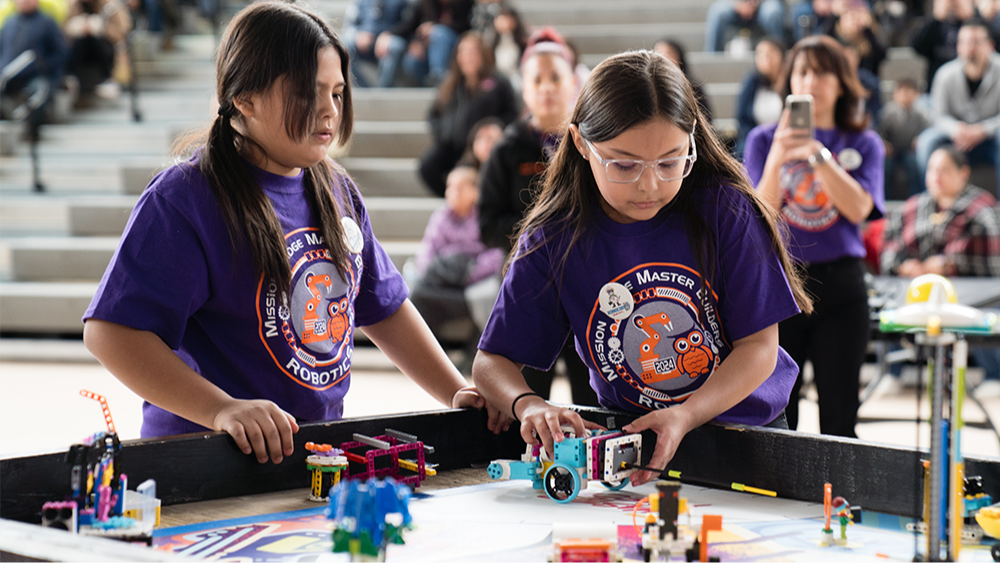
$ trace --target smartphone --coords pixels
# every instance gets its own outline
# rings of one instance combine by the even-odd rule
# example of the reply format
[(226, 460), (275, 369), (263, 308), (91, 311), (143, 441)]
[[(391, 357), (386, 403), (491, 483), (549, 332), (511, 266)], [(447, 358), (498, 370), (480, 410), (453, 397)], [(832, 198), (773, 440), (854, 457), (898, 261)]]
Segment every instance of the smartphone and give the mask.
[(812, 117), (813, 115), (813, 97), (810, 95), (788, 95), (786, 98), (786, 106), (789, 111), (789, 128), (796, 129), (808, 130), (810, 137), (815, 137)]

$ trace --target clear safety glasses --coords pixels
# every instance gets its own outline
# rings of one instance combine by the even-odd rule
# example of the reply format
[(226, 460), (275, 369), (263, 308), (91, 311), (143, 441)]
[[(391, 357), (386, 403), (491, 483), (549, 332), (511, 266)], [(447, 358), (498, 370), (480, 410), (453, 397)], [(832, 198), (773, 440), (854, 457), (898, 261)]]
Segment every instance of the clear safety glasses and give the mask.
[(605, 166), (608, 180), (615, 183), (631, 183), (637, 181), (647, 167), (653, 167), (657, 178), (662, 181), (673, 181), (687, 177), (690, 173), (697, 158), (696, 148), (692, 131), (689, 135), (689, 155), (681, 157), (674, 157), (651, 161), (631, 159), (604, 159), (596, 150), (589, 140), (583, 139), (600, 164)]

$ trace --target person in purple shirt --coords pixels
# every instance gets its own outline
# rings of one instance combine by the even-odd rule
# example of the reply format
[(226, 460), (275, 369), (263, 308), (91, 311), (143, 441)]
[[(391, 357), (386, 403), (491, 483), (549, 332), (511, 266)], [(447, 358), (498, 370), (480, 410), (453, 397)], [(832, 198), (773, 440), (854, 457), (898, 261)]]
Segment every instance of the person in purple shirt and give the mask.
[(109, 371), (144, 399), (143, 438), (210, 429), (228, 432), (245, 453), (277, 463), (293, 452), (292, 438), (300, 422), (339, 419), (350, 380), (354, 330), (359, 326), (407, 374), (438, 400), (451, 407), (484, 406), (484, 401), (457, 371), (407, 298), (407, 287), (374, 236), (359, 192), (345, 172), (326, 157), (331, 142), (348, 143), (353, 129), (349, 60), (343, 44), (319, 17), (290, 3), (264, 2), (250, 5), (232, 20), (216, 55), (219, 113), (196, 156), (159, 174), (145, 190), (128, 223), (119, 246), (84, 317), (86, 346)]
[(788, 252), (807, 269), (806, 288), (817, 303), (813, 315), (799, 315), (780, 324), (781, 343), (801, 369), (787, 410), (789, 427), (795, 429), (798, 422), (798, 400), (802, 383), (801, 370), (807, 360), (812, 361), (819, 400), (821, 433), (855, 437), (860, 369), (865, 357), (870, 329), (863, 261), (865, 250), (858, 224), (881, 217), (884, 211), (883, 177), (884, 145), (876, 133), (868, 129), (861, 102), (867, 95), (839, 44), (825, 35), (803, 39), (791, 49), (779, 80), (783, 95), (812, 95), (815, 136), (808, 130), (789, 127), (789, 111), (785, 110), (779, 123), (755, 128), (748, 136), (744, 154), (747, 173), (764, 201), (782, 216), (789, 230)]
[[(778, 345), (778, 322), (812, 308), (779, 237), (776, 214), (763, 204), (700, 110), (693, 89), (678, 67), (661, 55), (645, 50), (611, 56), (594, 69), (581, 91), (565, 135), (552, 158), (540, 195), (526, 217), (497, 302), (481, 340), (473, 371), (474, 381), (486, 399), (520, 422), (523, 440), (552, 450), (553, 441), (563, 440), (562, 423), (571, 424), (579, 437), (587, 426), (576, 412), (549, 404), (531, 391), (521, 372), (521, 365), (549, 369), (572, 331), (577, 352), (590, 368), (591, 382), (603, 406), (642, 415), (623, 429), (627, 432), (656, 431), (657, 441), (649, 466), (664, 468), (687, 432), (709, 421), (785, 427), (783, 412), (798, 369)], [(648, 481), (653, 473), (644, 470), (631, 476), (634, 486)]]

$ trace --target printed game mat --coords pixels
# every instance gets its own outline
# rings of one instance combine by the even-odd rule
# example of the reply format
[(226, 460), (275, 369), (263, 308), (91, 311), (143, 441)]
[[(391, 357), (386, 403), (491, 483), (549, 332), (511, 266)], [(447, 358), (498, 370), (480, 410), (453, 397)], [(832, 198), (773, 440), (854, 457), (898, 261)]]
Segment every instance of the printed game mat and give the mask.
[[(527, 480), (498, 482), (416, 494), (408, 505), (415, 528), (404, 533), (405, 545), (389, 545), (386, 556), (387, 561), (544, 561), (552, 552), (553, 524), (576, 524), (584, 527), (601, 524), (617, 524), (619, 551), (627, 561), (641, 561), (637, 532), (631, 523), (635, 504), (656, 490), (652, 484), (612, 492), (593, 482), (570, 504), (557, 504), (540, 491), (533, 490)], [(723, 531), (710, 532), (709, 554), (726, 561), (913, 561), (916, 537), (905, 530), (906, 519), (864, 511), (861, 524), (847, 526), (848, 545), (824, 547), (818, 543), (823, 525), (823, 503), (812, 503), (683, 485), (680, 495), (687, 499), (692, 525), (700, 524), (702, 514), (721, 514)], [(331, 525), (323, 514), (325, 504), (310, 509), (156, 530), (154, 547), (213, 561), (348, 561), (347, 554), (331, 553)], [(976, 546), (963, 545), (960, 561), (992, 561), (987, 543)], [(640, 526), (649, 506), (644, 504), (636, 514)], [(921, 549), (926, 540), (920, 535)], [(840, 525), (833, 523), (836, 535)]]

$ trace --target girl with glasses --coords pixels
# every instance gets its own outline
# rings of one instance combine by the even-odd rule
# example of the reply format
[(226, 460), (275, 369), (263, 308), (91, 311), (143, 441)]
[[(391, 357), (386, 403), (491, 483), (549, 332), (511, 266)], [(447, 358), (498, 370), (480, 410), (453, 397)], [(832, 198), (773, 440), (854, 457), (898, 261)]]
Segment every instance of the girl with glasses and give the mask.
[[(658, 437), (650, 466), (665, 468), (685, 434), (707, 421), (784, 426), (783, 410), (798, 368), (778, 346), (778, 322), (812, 307), (779, 239), (775, 213), (763, 204), (700, 111), (691, 86), (675, 64), (652, 52), (629, 52), (611, 57), (595, 68), (582, 89), (565, 134), (545, 175), (540, 195), (521, 226), (516, 251), (508, 265), (501, 292), (482, 338), (473, 373), (478, 390), (504, 413), (520, 421), (523, 440), (551, 450), (564, 436), (561, 425), (572, 425), (577, 436), (593, 426), (573, 411), (550, 404), (532, 393), (520, 373), (520, 366), (549, 367), (572, 331), (577, 352), (590, 368), (591, 383), (604, 407), (640, 415), (625, 431), (654, 430)], [(632, 476), (633, 485), (647, 482), (653, 475), (643, 471)]]

